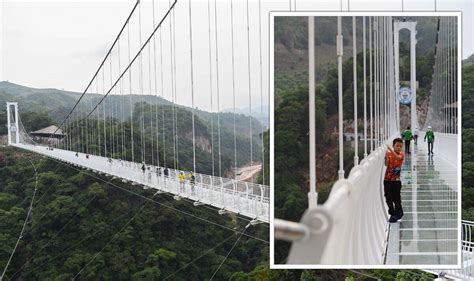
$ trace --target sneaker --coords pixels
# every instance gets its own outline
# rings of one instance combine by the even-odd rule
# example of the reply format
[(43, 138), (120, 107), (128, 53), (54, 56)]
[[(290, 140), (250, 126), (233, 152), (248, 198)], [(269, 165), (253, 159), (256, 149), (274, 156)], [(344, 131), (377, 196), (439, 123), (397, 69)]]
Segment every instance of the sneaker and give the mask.
[(404, 216), (404, 213), (402, 209), (396, 216), (396, 219), (399, 220)]
[(397, 217), (394, 215), (392, 215), (389, 220), (390, 223), (394, 223), (397, 222)]

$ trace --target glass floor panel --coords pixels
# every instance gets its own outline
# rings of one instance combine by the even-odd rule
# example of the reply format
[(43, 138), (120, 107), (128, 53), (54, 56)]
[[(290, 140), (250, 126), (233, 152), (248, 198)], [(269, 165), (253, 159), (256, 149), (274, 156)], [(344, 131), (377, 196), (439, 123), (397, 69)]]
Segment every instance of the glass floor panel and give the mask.
[(400, 246), (400, 254), (406, 253), (419, 252), (451, 252), (455, 253), (457, 246), (457, 240), (413, 240), (409, 241), (402, 241)]
[(402, 217), (402, 221), (406, 220), (421, 219), (434, 219), (438, 220), (449, 219), (457, 219), (457, 212), (455, 212), (445, 213), (447, 212), (439, 213), (430, 212), (426, 213), (409, 213), (405, 212), (405, 214), (403, 218)]
[(400, 240), (417, 239), (455, 239), (457, 235), (457, 229), (438, 230), (432, 229), (418, 229), (414, 230), (410, 229), (402, 229), (401, 227), (400, 232)]
[(402, 220), (400, 223), (400, 228), (457, 228), (459, 224), (458, 223), (457, 219), (441, 220), (437, 220), (434, 219), (430, 220)]
[(400, 264), (425, 264), (429, 265), (440, 264), (444, 265), (449, 264), (457, 264), (457, 253), (450, 253), (452, 254), (440, 255), (433, 254), (419, 255), (400, 255)]

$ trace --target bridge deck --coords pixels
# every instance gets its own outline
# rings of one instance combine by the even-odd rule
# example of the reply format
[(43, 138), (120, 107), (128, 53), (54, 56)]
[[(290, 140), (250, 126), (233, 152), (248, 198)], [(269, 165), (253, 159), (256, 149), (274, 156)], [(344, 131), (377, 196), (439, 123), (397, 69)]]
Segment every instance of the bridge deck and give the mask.
[(458, 216), (458, 198), (456, 185), (448, 185), (447, 182), (456, 182), (457, 174), (456, 168), (437, 155), (428, 155), (424, 142), (412, 148), (413, 154), (406, 156), (402, 169), (402, 189), (401, 193), (402, 203), (405, 215), (399, 223), (391, 224), (386, 264), (411, 264), (446, 265), (457, 264), (459, 243), (458, 238), (459, 221)]
[(269, 222), (269, 191), (267, 186), (200, 174), (195, 173), (196, 181), (194, 188), (187, 179), (184, 188), (180, 189), (180, 185), (178, 179), (178, 171), (171, 169), (168, 177), (160, 175), (156, 172), (157, 166), (147, 165), (148, 169), (144, 172), (141, 169), (142, 164), (114, 159), (111, 161), (105, 157), (90, 155), (88, 160), (83, 152), (76, 156), (74, 152), (55, 148), (51, 151), (44, 146), (25, 144), (14, 144), (13, 146), (31, 151), (66, 162), (74, 164), (94, 171), (114, 176), (130, 183), (143, 185), (146, 188), (151, 188), (177, 195), (176, 199), (182, 197), (187, 198), (200, 203), (207, 204), (226, 211), (240, 214), (253, 219), (257, 219), (264, 222)]

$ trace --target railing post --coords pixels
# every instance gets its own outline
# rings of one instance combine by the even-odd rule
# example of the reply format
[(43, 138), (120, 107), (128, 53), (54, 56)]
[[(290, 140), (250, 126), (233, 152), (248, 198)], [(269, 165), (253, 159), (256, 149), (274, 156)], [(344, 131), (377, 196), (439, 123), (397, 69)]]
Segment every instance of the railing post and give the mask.
[(220, 186), (221, 190), (220, 192), (221, 206), (224, 206), (225, 205), (224, 196), (224, 192), (223, 181), (221, 177), (220, 178)]
[[(262, 186), (260, 184), (259, 188), (260, 187), (261, 194), (260, 195), (260, 202), (261, 202), (260, 206), (263, 206), (264, 192), (264, 190)], [(264, 213), (262, 209), (262, 212), (257, 213), (256, 216), (257, 217), (259, 217), (261, 213), (262, 214)]]
[(247, 182), (245, 182), (246, 192), (246, 198), (245, 203), (246, 201), (246, 206), (249, 206), (250, 208), (249, 197), (249, 187)]

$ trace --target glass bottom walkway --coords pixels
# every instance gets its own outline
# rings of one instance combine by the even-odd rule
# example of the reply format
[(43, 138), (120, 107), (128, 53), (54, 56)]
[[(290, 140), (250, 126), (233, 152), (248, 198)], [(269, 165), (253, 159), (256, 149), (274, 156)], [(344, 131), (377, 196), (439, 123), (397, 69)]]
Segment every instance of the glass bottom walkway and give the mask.
[(401, 174), (402, 187), (401, 196), (404, 216), (399, 222), (390, 224), (389, 239), (385, 263), (395, 265), (401, 264), (440, 265), (450, 265), (457, 264), (459, 244), (458, 235), (458, 207), (457, 174), (456, 167), (437, 155), (428, 155), (425, 142), (412, 147), (412, 154), (406, 155)]

